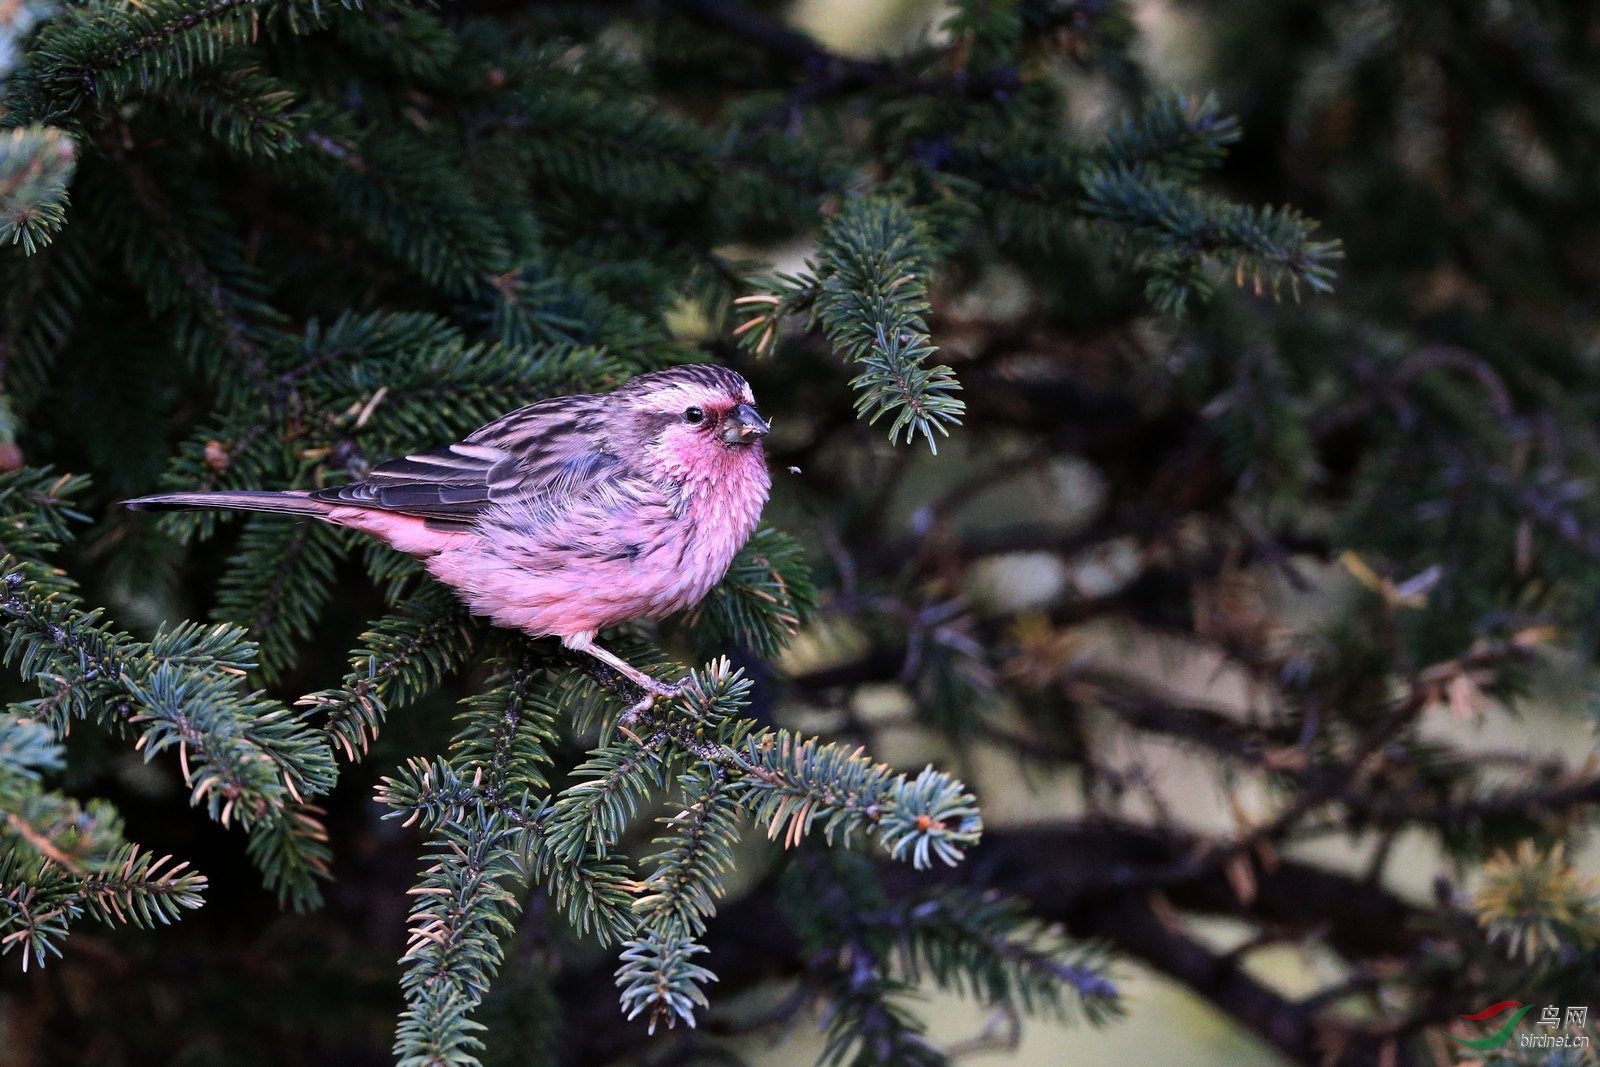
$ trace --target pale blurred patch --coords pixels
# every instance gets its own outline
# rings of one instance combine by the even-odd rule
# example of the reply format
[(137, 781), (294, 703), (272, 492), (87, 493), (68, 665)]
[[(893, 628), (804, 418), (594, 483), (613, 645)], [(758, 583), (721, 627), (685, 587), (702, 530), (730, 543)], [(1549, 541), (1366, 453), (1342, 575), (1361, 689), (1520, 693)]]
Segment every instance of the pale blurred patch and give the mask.
[[(1116, 976), (1125, 995), (1127, 1014), (1101, 1029), (1042, 1021), (1027, 1021), (1014, 1033), (1007, 1021), (970, 1002), (932, 990), (916, 1005), (917, 1013), (930, 1022), (930, 1037), (942, 1047), (963, 1052), (957, 1063), (1041, 1067), (1087, 1067), (1116, 1064), (1160, 1064), (1173, 1067), (1284, 1067), (1289, 1063), (1268, 1046), (1234, 1027), (1230, 1021), (1184, 990), (1135, 967), (1122, 966)], [(747, 1062), (768, 1067), (798, 1067), (815, 1063), (824, 1045), (817, 1016), (803, 1013), (778, 1047), (765, 1039), (748, 1039), (734, 1045)]]
[(1069, 572), (1064, 562), (1055, 554), (1047, 552), (1020, 552), (988, 557), (970, 568), (965, 594), (969, 602), (981, 613), (1010, 614), (1047, 608), (1067, 586)]
[(788, 10), (789, 20), (835, 51), (857, 56), (869, 57), (900, 52), (924, 35), (931, 33), (944, 17), (945, 5), (924, 0), (874, 0), (868, 3), (857, 0), (797, 0)]

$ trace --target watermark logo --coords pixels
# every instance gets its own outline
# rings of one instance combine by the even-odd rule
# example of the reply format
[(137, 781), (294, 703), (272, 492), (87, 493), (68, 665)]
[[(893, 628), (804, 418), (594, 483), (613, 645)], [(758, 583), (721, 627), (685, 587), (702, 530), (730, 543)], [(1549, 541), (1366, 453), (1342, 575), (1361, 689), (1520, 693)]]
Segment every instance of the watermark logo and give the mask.
[[(1509, 1010), (1515, 1009), (1499, 1029), (1486, 1038), (1470, 1039), (1449, 1035), (1457, 1042), (1472, 1049), (1484, 1051), (1504, 1046), (1511, 1038), (1522, 1018), (1534, 1009), (1532, 1005), (1506, 999), (1475, 1013), (1461, 1015), (1462, 1019), (1471, 1022), (1483, 1022), (1494, 1018)], [(1536, 1027), (1549, 1031), (1558, 1029), (1581, 1030), (1587, 1025), (1588, 1006), (1569, 1006), (1563, 1012), (1557, 1005), (1547, 1005), (1542, 1010)], [(1581, 1034), (1543, 1032), (1518, 1034), (1518, 1046), (1524, 1048), (1588, 1047), (1590, 1043), (1588, 1036)]]
[(1479, 1022), (1490, 1019), (1509, 1009), (1516, 1008), (1515, 1012), (1498, 1031), (1486, 1038), (1478, 1039), (1469, 1039), (1452, 1036), (1454, 1040), (1468, 1047), (1478, 1050), (1487, 1050), (1499, 1047), (1509, 1040), (1519, 1021), (1532, 1009), (1532, 1005), (1527, 1005), (1511, 1000), (1506, 1000), (1494, 1004), (1476, 1013), (1461, 1015), (1462, 1019), (1473, 1022)]

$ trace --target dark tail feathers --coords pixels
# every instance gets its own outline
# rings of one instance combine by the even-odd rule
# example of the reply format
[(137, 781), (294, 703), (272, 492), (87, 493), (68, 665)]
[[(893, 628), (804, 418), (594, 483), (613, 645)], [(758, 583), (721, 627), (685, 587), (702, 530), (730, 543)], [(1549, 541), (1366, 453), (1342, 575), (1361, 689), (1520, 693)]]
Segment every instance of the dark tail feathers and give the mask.
[(304, 491), (271, 492), (267, 491), (239, 491), (235, 492), (191, 492), (160, 494), (131, 499), (122, 502), (132, 510), (180, 510), (198, 508), (210, 508), (307, 515), (325, 515), (332, 506), (325, 502), (313, 499)]

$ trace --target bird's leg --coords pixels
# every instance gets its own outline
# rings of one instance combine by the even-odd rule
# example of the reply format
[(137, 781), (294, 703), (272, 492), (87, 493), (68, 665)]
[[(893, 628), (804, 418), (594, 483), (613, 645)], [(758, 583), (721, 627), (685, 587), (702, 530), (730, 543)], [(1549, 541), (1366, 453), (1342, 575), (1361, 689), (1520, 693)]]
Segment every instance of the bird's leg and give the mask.
[(664, 683), (641, 671), (614, 654), (595, 643), (591, 637), (586, 642), (579, 644), (564, 642), (569, 648), (589, 655), (610, 667), (645, 691), (659, 697), (669, 697), (677, 695), (681, 688), (681, 683)]
[(619, 727), (626, 728), (637, 720), (639, 716), (651, 709), (659, 699), (676, 697), (683, 687), (683, 683), (664, 683), (651, 677), (597, 644), (593, 632), (586, 632), (562, 638), (562, 644), (571, 650), (589, 655), (617, 672), (644, 691), (643, 698), (628, 708), (619, 721)]

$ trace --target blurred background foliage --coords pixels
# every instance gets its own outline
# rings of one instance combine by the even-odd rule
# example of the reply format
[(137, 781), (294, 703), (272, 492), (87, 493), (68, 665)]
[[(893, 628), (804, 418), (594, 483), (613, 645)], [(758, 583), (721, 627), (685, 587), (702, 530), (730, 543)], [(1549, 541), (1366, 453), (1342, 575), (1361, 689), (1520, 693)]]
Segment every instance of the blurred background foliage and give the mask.
[[(595, 82), (578, 101), (542, 85), (528, 179), (548, 259), (506, 281), (516, 301), (449, 288), (472, 244), (389, 248), (382, 279), (345, 260), (353, 229), (306, 233), (322, 282), (425, 302), (497, 340), (561, 331), (614, 362), (567, 366), (579, 378), (676, 356), (724, 360), (748, 374), (774, 423), (772, 525), (797, 539), (820, 591), (817, 614), (771, 664), (707, 631), (669, 627), (664, 639), (686, 661), (727, 650), (753, 675), (756, 718), (866, 747), (895, 766), (955, 768), (982, 802), (987, 836), (962, 867), (932, 876), (743, 841), (724, 910), (706, 931), (713, 1006), (698, 1028), (649, 1037), (618, 1017), (611, 959), (561, 931), (534, 890), (481, 1018), (494, 1063), (804, 1063), (826, 1054), (850, 995), (847, 918), (873, 914), (889, 929), (957, 924), (919, 893), (1000, 891), (1109, 966), (1126, 1014), (1096, 1028), (940, 991), (934, 951), (874, 993), (929, 1023), (927, 1061), (856, 1049), (857, 1062), (1124, 1062), (1314, 1064), (1594, 1063), (1592, 1055), (1461, 1046), (1494, 1028), (1459, 1019), (1500, 1000), (1589, 1007), (1588, 1037), (1600, 1036), (1600, 867), (1593, 835), (1600, 794), (1593, 697), (1600, 603), (1600, 76), (1600, 17), (1589, 5), (1498, 0), (1348, 2), (729, 3), (705, 0), (571, 5), (476, 0), (441, 11), (562, 52)], [(194, 861), (209, 876), (205, 908), (155, 932), (82, 929), (44, 971), (0, 971), (0, 1064), (388, 1062), (416, 841), (371, 804), (372, 785), (406, 757), (445, 746), (455, 700), (482, 688), (481, 672), (445, 683), (396, 715), (326, 803), (333, 872), (321, 911), (284, 913), (237, 839), (189, 808), (179, 772), (85, 729), (68, 738), (62, 788), (115, 802), (132, 840)], [(187, 548), (108, 505), (156, 484), (176, 442), (189, 440), (178, 476), (205, 474), (205, 406), (174, 361), (122, 361), (122, 348), (168, 345), (159, 323), (116, 317), (114, 329), (44, 333), (79, 340), (48, 382), (15, 355), (5, 388), (29, 413), (15, 439), (20, 456), (96, 477), (68, 570), (142, 637), (164, 618), (249, 620), (257, 589), (228, 568), (259, 527)], [(933, 455), (852, 418), (853, 350), (818, 293), (843, 260), (818, 236), (870, 188), (917, 206), (927, 308), (901, 308), (907, 346), (932, 344), (960, 382), (965, 411)], [(383, 563), (335, 557), (320, 571), (338, 591), (273, 655), (273, 693), (313, 692), (346, 673), (352, 637), (385, 608)], [(755, 173), (705, 197), (703, 145), (652, 124), (653, 115), (704, 127)], [(88, 283), (70, 319), (117, 316), (150, 268), (129, 260)], [(52, 143), (24, 176), (46, 201), (86, 166)], [(60, 240), (140, 242), (139, 233), (75, 235), (72, 211), (116, 195), (92, 174), (73, 189)], [(293, 221), (302, 209), (261, 181), (227, 189)], [(304, 251), (266, 238), (242, 257), (280, 270)], [(318, 293), (290, 280), (255, 306), (316, 307)], [(389, 117), (428, 128), (425, 93), (394, 97)], [(624, 150), (590, 162), (595, 131), (621, 131)], [(462, 234), (480, 221), (428, 204)], [(467, 413), (505, 394), (489, 377)], [(312, 457), (335, 476), (351, 458)]]

